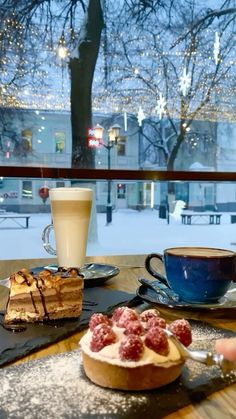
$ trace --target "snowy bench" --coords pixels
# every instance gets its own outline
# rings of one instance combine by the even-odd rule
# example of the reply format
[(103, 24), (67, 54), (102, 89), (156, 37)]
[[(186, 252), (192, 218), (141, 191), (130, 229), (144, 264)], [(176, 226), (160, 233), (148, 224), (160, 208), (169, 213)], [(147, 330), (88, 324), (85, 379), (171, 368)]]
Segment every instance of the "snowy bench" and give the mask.
[[(11, 220), (20, 227), (23, 228), (28, 228), (29, 226), (29, 222), (30, 216), (28, 215), (4, 215), (0, 214), (0, 224), (7, 220)], [(25, 220), (25, 224), (21, 224), (23, 223), (18, 220)]]
[(185, 212), (181, 214), (181, 216), (182, 224), (186, 224), (190, 225), (193, 223), (197, 223), (205, 220), (209, 223), (207, 224), (220, 224), (222, 214), (213, 212)]
[(236, 223), (236, 213), (231, 213), (230, 215), (231, 223)]

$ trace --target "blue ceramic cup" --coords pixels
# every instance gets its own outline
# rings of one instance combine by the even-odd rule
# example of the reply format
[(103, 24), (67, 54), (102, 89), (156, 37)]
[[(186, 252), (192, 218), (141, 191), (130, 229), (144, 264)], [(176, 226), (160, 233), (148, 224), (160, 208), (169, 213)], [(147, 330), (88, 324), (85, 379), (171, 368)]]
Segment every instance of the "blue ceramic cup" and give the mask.
[[(223, 297), (236, 277), (236, 253), (229, 250), (201, 247), (177, 247), (175, 248), (169, 248), (165, 250), (163, 255), (156, 253), (149, 254), (145, 261), (145, 267), (150, 274), (173, 290), (178, 295), (181, 300), (191, 303), (214, 303)], [(164, 263), (165, 277), (160, 273), (153, 266), (154, 258)]]

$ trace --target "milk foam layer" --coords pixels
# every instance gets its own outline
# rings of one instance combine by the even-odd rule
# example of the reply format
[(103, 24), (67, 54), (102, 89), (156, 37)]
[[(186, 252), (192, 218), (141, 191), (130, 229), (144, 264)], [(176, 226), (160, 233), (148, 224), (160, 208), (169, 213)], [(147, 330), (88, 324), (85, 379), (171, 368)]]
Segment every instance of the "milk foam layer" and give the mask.
[(165, 250), (165, 253), (182, 257), (186, 256), (195, 257), (207, 257), (205, 258), (214, 257), (225, 257), (234, 256), (235, 254), (233, 251), (221, 249), (214, 248), (194, 247), (179, 247), (177, 248), (170, 248)]
[(80, 188), (72, 187), (70, 188), (62, 187), (60, 188), (51, 188), (49, 192), (50, 200), (64, 200), (62, 201), (69, 200), (92, 200), (92, 197), (93, 193), (92, 189), (86, 188)]

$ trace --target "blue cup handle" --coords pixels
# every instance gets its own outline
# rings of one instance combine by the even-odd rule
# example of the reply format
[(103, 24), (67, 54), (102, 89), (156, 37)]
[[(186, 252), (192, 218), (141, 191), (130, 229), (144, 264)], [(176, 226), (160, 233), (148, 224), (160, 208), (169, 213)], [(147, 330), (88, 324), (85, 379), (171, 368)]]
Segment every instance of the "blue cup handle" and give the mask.
[(158, 259), (164, 264), (163, 259), (163, 255), (162, 255), (158, 253), (152, 253), (147, 256), (145, 260), (145, 267), (148, 272), (154, 277), (169, 288), (171, 288), (168, 283), (166, 278), (162, 275), (153, 269), (151, 265), (151, 260), (155, 258)]

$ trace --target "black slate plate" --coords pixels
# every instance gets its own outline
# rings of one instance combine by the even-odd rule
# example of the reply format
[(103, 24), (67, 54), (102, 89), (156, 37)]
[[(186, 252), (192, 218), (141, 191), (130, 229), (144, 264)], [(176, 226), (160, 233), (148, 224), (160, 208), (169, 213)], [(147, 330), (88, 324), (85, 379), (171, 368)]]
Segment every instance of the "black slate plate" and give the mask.
[[(111, 313), (116, 306), (125, 305), (133, 306), (140, 304), (140, 299), (132, 294), (120, 291), (116, 291), (98, 288), (88, 288), (84, 290), (83, 305), (83, 310), (80, 318), (74, 319), (68, 319), (35, 324), (27, 324), (26, 330), (19, 332), (13, 332), (5, 330), (0, 324), (0, 367), (10, 362), (20, 358), (38, 349), (49, 345), (65, 338), (87, 327), (91, 315), (95, 312)], [(2, 321), (4, 313), (2, 310), (0, 313), (0, 321)]]
[[(236, 291), (233, 292), (233, 288), (235, 291), (235, 284), (232, 287), (220, 301), (216, 304), (193, 304), (182, 301), (175, 301), (170, 298), (166, 295), (166, 296), (159, 294), (155, 291), (144, 285), (141, 285), (137, 290), (137, 294), (143, 301), (157, 305), (164, 308), (171, 308), (175, 310), (184, 310), (192, 312), (200, 311), (217, 316), (236, 317)], [(159, 281), (153, 281), (153, 284), (159, 285)], [(168, 292), (170, 292), (168, 288)]]
[[(89, 263), (84, 265), (84, 267), (80, 269), (80, 273), (83, 274), (84, 278), (84, 285), (86, 288), (89, 287), (99, 286), (105, 283), (106, 281), (119, 274), (120, 271), (118, 267), (112, 265), (99, 263)], [(46, 268), (54, 272), (58, 270), (58, 266), (53, 264), (52, 265), (37, 267), (32, 269), (33, 272), (36, 273)]]
[[(84, 374), (80, 349), (75, 351), (45, 358), (2, 369), (0, 371), (1, 394), (0, 419), (20, 419), (24, 418), (37, 419), (70, 419), (74, 418), (93, 419), (141, 419), (145, 418), (152, 419), (160, 419), (190, 404), (197, 404), (216, 391), (222, 389), (236, 381), (236, 375), (231, 377), (223, 378), (218, 367), (207, 367), (189, 360), (183, 369), (181, 377), (171, 384), (155, 390), (135, 392), (116, 391), (99, 387), (89, 381)], [(194, 342), (193, 349), (203, 349), (211, 351), (214, 347), (215, 339), (232, 336), (232, 333), (226, 330), (215, 328), (200, 322), (192, 322)], [(215, 417), (235, 418), (234, 411), (229, 409), (224, 411), (216, 403), (215, 410)], [(205, 409), (205, 417), (207, 417), (207, 401)], [(214, 398), (212, 401), (214, 409)]]

